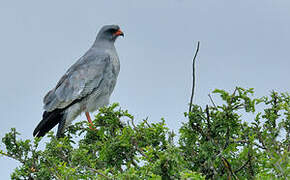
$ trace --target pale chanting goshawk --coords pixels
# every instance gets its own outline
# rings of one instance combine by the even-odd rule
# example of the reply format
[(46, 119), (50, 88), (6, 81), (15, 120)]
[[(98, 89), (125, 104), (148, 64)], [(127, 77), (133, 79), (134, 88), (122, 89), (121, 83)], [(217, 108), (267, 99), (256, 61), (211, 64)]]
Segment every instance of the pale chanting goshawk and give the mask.
[(73, 120), (83, 112), (85, 112), (88, 121), (92, 124), (92, 123), (89, 113), (95, 111), (99, 108), (109, 104), (109, 100), (115, 86), (120, 69), (120, 63), (114, 44), (115, 40), (120, 36), (124, 36), (118, 25), (107, 25), (102, 27), (98, 34), (94, 43), (90, 49), (74, 64), (71, 66), (58, 82), (55, 88), (54, 88), (47, 93), (43, 100), (44, 106), (44, 111), (42, 119), (33, 132), (33, 136), (40, 137), (44, 136), (51, 129), (58, 124), (57, 137), (61, 137), (64, 133), (64, 129), (70, 125)]

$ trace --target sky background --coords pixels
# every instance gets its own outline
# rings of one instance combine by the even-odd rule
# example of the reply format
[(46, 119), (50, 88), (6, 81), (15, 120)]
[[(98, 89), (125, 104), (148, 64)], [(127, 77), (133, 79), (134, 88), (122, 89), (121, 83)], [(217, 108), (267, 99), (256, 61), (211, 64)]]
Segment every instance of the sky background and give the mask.
[[(0, 0), (0, 96), (0, 110), (1, 118), (0, 135), (1, 139), (13, 126), (19, 131), (22, 137), (32, 139), (32, 133), (42, 116), (42, 99), (46, 92), (55, 86), (57, 81), (74, 62), (85, 53), (92, 44), (100, 27), (106, 24), (118, 24), (125, 34), (125, 38), (119, 38), (115, 44), (121, 61), (121, 68), (117, 85), (111, 98), (111, 102), (119, 102), (122, 108), (128, 109), (136, 118), (137, 122), (149, 116), (149, 122), (158, 122), (162, 116), (170, 128), (177, 130), (185, 120), (182, 113), (187, 111), (191, 90), (192, 72), (191, 65), (197, 41), (201, 42), (196, 67), (196, 92), (194, 102), (201, 105), (209, 104), (210, 100), (207, 95), (216, 88), (229, 90), (233, 90), (237, 86), (248, 88), (255, 88), (257, 97), (265, 95), (274, 89), (280, 92), (289, 92), (290, 86), (290, 61), (289, 57), (290, 27), (290, 0), (284, 0), (186, 0), (148, 0), (144, 1), (130, 0), (90, 0), (82, 1), (62, 0), (38, 1), (40, 0), (10, 1)], [(13, 160), (6, 158), (0, 157), (0, 179), (9, 179), (9, 175), (18, 164)], [(84, 120), (84, 115), (77, 119)], [(218, 103), (218, 97), (213, 97)], [(4, 149), (1, 143), (0, 148)]]

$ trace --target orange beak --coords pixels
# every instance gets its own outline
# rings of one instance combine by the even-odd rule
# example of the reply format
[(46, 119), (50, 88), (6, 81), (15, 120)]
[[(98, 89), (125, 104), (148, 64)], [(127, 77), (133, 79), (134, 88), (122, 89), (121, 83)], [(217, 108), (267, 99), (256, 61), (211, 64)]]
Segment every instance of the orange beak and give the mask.
[(124, 33), (119, 29), (118, 31), (113, 34), (116, 36), (123, 36), (124, 38)]

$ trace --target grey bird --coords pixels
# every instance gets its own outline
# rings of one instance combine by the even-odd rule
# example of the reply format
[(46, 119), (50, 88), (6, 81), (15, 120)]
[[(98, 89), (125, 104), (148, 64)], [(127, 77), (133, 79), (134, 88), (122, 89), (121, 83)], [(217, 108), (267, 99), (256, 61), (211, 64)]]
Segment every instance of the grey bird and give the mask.
[(33, 136), (40, 137), (44, 136), (49, 131), (58, 124), (57, 137), (62, 137), (65, 129), (70, 125), (73, 120), (83, 112), (85, 112), (88, 121), (92, 124), (92, 123), (89, 113), (95, 111), (99, 108), (109, 104), (109, 100), (115, 86), (120, 69), (120, 63), (114, 44), (115, 40), (120, 36), (124, 36), (118, 25), (107, 25), (102, 27), (98, 34), (94, 43), (90, 49), (74, 64), (71, 66), (58, 82), (56, 86), (46, 94), (43, 100), (44, 106), (44, 111), (42, 119), (33, 132)]

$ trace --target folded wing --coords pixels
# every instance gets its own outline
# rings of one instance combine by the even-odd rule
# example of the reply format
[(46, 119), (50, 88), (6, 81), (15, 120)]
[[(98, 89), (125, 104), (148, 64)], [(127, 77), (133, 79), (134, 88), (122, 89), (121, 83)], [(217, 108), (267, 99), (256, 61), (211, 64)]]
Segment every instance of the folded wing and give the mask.
[(64, 111), (68, 108), (75, 103), (80, 101), (84, 98), (89, 95), (94, 91), (98, 91), (98, 88), (104, 77), (105, 70), (108, 66), (110, 59), (109, 55), (97, 54), (92, 54), (88, 53), (85, 55), (72, 66), (69, 69), (64, 76), (60, 79), (55, 88), (48, 92), (43, 101), (44, 105), (45, 112), (43, 114), (43, 118), (34, 130), (33, 135), (39, 137), (44, 135), (56, 125), (65, 121)]
[[(63, 109), (67, 107), (72, 103), (77, 100), (81, 99), (92, 93), (93, 91), (97, 89), (104, 76), (104, 72), (110, 60), (109, 56), (101, 55), (92, 55), (81, 59), (69, 69), (66, 73), (60, 80), (57, 84), (55, 88), (49, 92), (44, 98), (44, 109), (47, 111), (52, 111), (56, 109)], [(96, 58), (98, 60), (92, 60)]]

